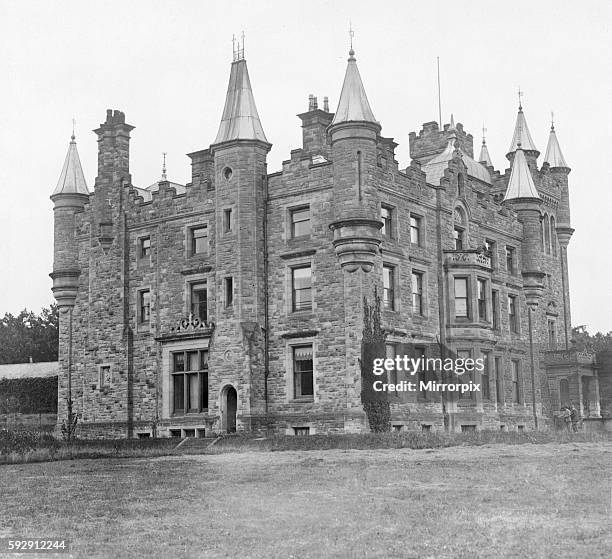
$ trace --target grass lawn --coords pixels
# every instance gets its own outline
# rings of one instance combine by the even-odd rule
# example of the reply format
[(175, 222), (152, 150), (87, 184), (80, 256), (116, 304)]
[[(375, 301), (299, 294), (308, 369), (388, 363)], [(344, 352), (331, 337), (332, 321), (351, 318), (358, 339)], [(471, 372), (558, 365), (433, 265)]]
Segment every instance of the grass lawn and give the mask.
[(73, 557), (256, 557), (267, 558), (348, 557), (424, 557), (441, 558), (515, 557), (538, 558), (612, 557), (612, 487), (611, 482), (612, 442), (558, 444), (488, 445), (422, 450), (344, 450), (228, 453), (215, 455), (186, 455), (152, 458), (81, 460), (0, 466), (0, 536), (61, 537), (72, 540)]

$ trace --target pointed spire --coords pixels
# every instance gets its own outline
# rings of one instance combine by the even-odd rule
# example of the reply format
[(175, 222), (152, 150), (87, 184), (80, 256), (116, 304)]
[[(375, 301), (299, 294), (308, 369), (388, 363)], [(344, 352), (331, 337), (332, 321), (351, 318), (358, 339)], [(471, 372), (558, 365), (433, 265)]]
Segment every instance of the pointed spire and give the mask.
[(486, 138), (485, 136), (486, 132), (486, 128), (483, 126), (482, 132), (483, 130), (482, 144), (479, 158), (479, 162), (484, 164), (487, 166), (493, 166), (491, 160), (486, 143)]
[(450, 124), (448, 129), (449, 131), (453, 130), (457, 130), (456, 129), (454, 118), (454, 115), (455, 114), (451, 113), (450, 122)]
[(58, 183), (52, 195), (53, 196), (61, 194), (80, 194), (89, 195), (89, 191), (87, 187), (76, 145), (74, 130), (74, 121), (73, 123), (73, 130), (68, 150)]
[(356, 62), (352, 45), (349, 54), (348, 63), (337, 109), (331, 125), (353, 121), (374, 123), (378, 125), (370, 106)]
[(538, 151), (534, 143), (530, 134), (522, 108), (522, 104), (520, 98), (523, 94), (519, 89), (519, 106), (515, 128), (514, 133), (508, 154), (512, 153), (517, 150), (518, 145), (521, 145), (523, 150), (528, 151)]
[(552, 168), (556, 167), (569, 168), (569, 166), (566, 162), (562, 153), (556, 134), (553, 121), (551, 124), (551, 128), (546, 152), (544, 162), (548, 162), (549, 166)]
[(521, 145), (519, 142), (513, 161), (511, 173), (504, 200), (505, 201), (513, 199), (531, 199), (535, 198), (539, 199), (540, 197), (536, 188), (526, 159)]
[(213, 144), (235, 140), (256, 140), (268, 143), (260, 121), (252, 90), (247, 67), (244, 57), (244, 37), (242, 37), (242, 47), (234, 50), (234, 61), (231, 66), (231, 71), (223, 114), (216, 139)]

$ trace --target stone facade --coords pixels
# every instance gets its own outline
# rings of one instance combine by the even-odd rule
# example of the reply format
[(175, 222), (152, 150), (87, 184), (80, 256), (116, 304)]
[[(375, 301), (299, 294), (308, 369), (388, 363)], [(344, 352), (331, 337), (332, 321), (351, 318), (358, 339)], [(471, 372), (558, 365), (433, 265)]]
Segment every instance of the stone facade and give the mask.
[[(224, 431), (271, 431), (290, 434), (364, 431), (368, 429), (360, 398), (360, 360), (364, 297), (372, 301), (374, 289), (383, 294), (383, 266), (393, 277), (392, 303), (382, 311), (388, 344), (444, 345), (454, 351), (489, 352), (489, 395), (443, 400), (414, 393), (390, 397), (395, 429), (533, 429), (534, 405), (539, 427), (546, 426), (559, 407), (558, 368), (548, 350), (566, 348), (571, 330), (566, 248), (572, 231), (569, 224), (568, 168), (537, 167), (537, 155), (525, 152), (540, 198), (535, 215), (502, 202), (510, 174), (487, 168), (488, 182), (472, 175), (466, 157), (473, 157), (473, 138), (461, 127), (426, 123), (418, 134), (410, 133), (411, 165), (401, 169), (394, 156), (395, 142), (382, 136), (378, 122), (333, 122), (334, 114), (311, 105), (302, 115), (303, 143), (276, 173), (267, 173), (266, 157), (271, 145), (259, 137), (229, 139), (192, 153), (192, 181), (184, 186), (162, 180), (146, 190), (133, 186), (129, 172), (130, 127), (121, 111), (110, 111), (98, 130), (98, 172), (93, 193), (85, 198), (56, 197), (54, 288), (61, 296), (59, 418), (65, 417), (69, 389), (82, 436), (202, 436)], [(427, 163), (444, 150), (452, 133), (456, 139), (456, 149), (437, 184), (428, 183)], [(310, 268), (311, 290), (303, 307), (295, 306), (295, 270)], [(454, 278), (467, 278), (467, 316), (457, 318)], [(311, 353), (312, 377), (295, 375), (298, 352)], [(422, 280), (422, 309), (413, 308), (414, 278)], [(538, 293), (529, 310), (526, 282), (541, 280)], [(517, 328), (509, 323), (509, 296), (515, 297)], [(296, 234), (295, 210), (304, 210), (308, 220)], [(532, 390), (529, 312), (532, 318), (534, 365)], [(478, 310), (478, 279), (484, 286), (484, 312)], [(418, 242), (411, 242), (411, 216), (418, 220)], [(457, 250), (454, 230), (462, 230), (462, 246)], [(205, 289), (206, 310), (194, 290)], [(506, 246), (512, 249), (512, 270), (507, 267)], [(381, 232), (383, 209), (391, 216)], [(312, 389), (295, 385), (312, 378)]]

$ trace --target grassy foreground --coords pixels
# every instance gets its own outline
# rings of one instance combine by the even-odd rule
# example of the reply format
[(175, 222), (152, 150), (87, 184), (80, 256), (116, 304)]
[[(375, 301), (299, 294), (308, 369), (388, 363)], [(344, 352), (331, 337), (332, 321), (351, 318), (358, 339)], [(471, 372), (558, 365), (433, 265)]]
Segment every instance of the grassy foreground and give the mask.
[(612, 557), (610, 465), (612, 461), (612, 442), (505, 445), (501, 444), (417, 450), (402, 449), (253, 452), (115, 460), (85, 460), (0, 466), (0, 536), (61, 536), (72, 540), (73, 557), (232, 557), (247, 558), (378, 557), (385, 558)]

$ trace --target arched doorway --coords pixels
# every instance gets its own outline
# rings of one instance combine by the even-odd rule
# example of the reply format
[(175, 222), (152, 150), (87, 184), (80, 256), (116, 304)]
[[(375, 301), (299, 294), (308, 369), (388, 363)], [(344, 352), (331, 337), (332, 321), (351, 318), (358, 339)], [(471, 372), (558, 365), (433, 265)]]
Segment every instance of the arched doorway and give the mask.
[(237, 393), (234, 387), (229, 385), (224, 388), (222, 395), (222, 408), (223, 410), (222, 423), (224, 430), (228, 433), (232, 433), (236, 432), (237, 397)]

